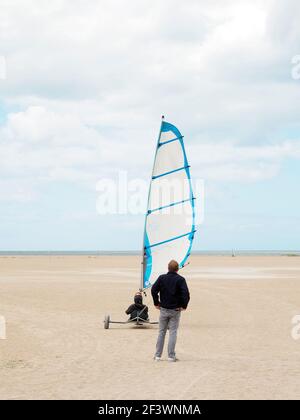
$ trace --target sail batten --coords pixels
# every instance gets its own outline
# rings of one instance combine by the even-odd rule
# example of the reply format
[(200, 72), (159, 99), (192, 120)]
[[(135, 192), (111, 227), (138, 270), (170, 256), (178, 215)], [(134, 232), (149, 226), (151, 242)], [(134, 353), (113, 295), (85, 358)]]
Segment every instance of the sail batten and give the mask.
[(194, 202), (195, 198), (193, 194), (190, 173), (190, 167), (187, 158), (182, 135), (178, 129), (172, 124), (162, 121), (161, 128), (157, 144), (149, 192), (144, 232), (143, 255), (143, 267), (141, 285), (141, 289), (145, 289), (151, 286), (160, 274), (166, 272), (168, 263), (172, 258), (179, 262), (180, 267), (184, 266), (190, 254), (195, 232), (195, 215)]
[(150, 248), (165, 244), (166, 243), (171, 242), (173, 241), (181, 238), (192, 234), (196, 232), (196, 230), (193, 230), (193, 231), (177, 236), (160, 242), (158, 243), (153, 244), (146, 247), (144, 248)]
[(184, 136), (180, 136), (182, 137), (177, 137), (173, 139), (168, 140), (163, 142), (161, 142), (157, 145), (160, 147), (169, 143), (182, 139)]
[(181, 204), (187, 202), (191, 201), (190, 200), (195, 200), (195, 197), (194, 197), (191, 199), (190, 198), (188, 199), (179, 201), (168, 204), (155, 209), (150, 209), (148, 210), (148, 214), (152, 213), (156, 211), (162, 210), (162, 209), (170, 207)]
[(184, 167), (177, 168), (171, 171), (166, 172), (158, 175), (153, 176), (152, 178), (153, 180), (159, 178), (163, 176), (169, 175), (175, 172), (177, 172), (185, 169), (189, 167), (187, 166), (182, 166)]

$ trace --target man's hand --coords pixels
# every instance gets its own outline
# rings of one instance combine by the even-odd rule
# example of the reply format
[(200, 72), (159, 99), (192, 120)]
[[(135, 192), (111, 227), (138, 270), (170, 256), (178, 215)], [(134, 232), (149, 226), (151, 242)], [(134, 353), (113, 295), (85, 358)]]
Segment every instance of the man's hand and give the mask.
[(155, 305), (155, 308), (159, 310), (160, 309), (160, 305)]

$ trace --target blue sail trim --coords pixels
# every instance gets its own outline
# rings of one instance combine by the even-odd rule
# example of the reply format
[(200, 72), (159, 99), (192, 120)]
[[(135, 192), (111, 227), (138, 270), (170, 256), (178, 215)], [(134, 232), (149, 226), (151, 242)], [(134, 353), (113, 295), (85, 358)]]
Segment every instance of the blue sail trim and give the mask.
[[(189, 181), (190, 191), (190, 198), (192, 206), (192, 228), (191, 230), (195, 232), (195, 204), (193, 198), (193, 191), (192, 187), (190, 171), (188, 166), (186, 169), (186, 173)], [(180, 262), (179, 266), (182, 267), (184, 266), (190, 255), (192, 246), (193, 238), (194, 240), (194, 235), (190, 237), (190, 245), (185, 256), (181, 262)], [(185, 150), (183, 141), (181, 139), (182, 152), (183, 150), (184, 157), (184, 161), (187, 166), (188, 163), (187, 158)]]
[[(187, 199), (171, 203), (167, 205), (162, 206), (154, 209), (148, 210), (147, 216), (148, 215), (154, 212), (159, 211), (166, 208), (175, 206), (186, 202), (190, 202), (191, 201), (190, 197), (189, 199)], [(193, 197), (192, 200), (195, 200), (195, 197)]]
[(188, 168), (188, 166), (185, 166), (178, 168), (171, 171), (166, 172), (155, 176), (152, 176), (152, 180), (159, 178), (163, 176), (165, 176), (173, 173), (176, 172), (183, 170), (187, 168)]
[(190, 236), (189, 238), (190, 240), (190, 237), (194, 237), (193, 236), (196, 231), (196, 230), (177, 236), (160, 242), (150, 245), (147, 248), (145, 245), (145, 249), (151, 248), (176, 240), (186, 236)]
[(162, 142), (158, 143), (158, 147), (161, 147), (163, 145), (179, 140), (183, 138), (185, 136), (179, 136), (181, 137), (177, 137), (173, 139), (172, 139)]
[(161, 131), (162, 132), (172, 131), (176, 137), (182, 137), (182, 136), (179, 130), (173, 125), (165, 121), (163, 121)]
[(144, 275), (143, 282), (143, 286), (144, 288), (149, 286), (149, 279), (151, 274), (152, 268), (152, 254), (148, 237), (147, 233), (145, 233), (145, 237), (144, 260), (143, 265), (144, 263), (144, 270), (143, 277)]

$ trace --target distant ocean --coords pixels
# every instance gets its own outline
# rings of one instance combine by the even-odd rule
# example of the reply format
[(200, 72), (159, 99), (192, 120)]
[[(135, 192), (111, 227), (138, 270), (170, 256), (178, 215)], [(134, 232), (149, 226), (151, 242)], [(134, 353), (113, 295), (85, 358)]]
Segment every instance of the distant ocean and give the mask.
[[(0, 251), (0, 256), (68, 256), (108, 256), (112, 255), (113, 256), (140, 255), (141, 251), (97, 251), (93, 250), (83, 251), (61, 251), (57, 250), (41, 251), (11, 251)], [(281, 256), (300, 256), (300, 250), (232, 250), (217, 250), (213, 251), (193, 251), (192, 253), (193, 255), (216, 256), (232, 256), (230, 255), (239, 256), (237, 255), (244, 256)]]

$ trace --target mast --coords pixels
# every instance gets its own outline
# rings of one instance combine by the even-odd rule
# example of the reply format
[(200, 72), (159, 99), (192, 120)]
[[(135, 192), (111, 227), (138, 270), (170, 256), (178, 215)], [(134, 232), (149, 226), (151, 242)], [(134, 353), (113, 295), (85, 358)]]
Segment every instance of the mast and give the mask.
[[(146, 230), (147, 214), (147, 212), (145, 216), (144, 231), (143, 237), (142, 254), (141, 271), (139, 292), (143, 292), (144, 287), (144, 275), (145, 255), (145, 236)], [(157, 151), (161, 133), (163, 122), (165, 117), (162, 114), (161, 124), (159, 133), (156, 146), (155, 154), (153, 162), (152, 172), (149, 186), (147, 204), (147, 210), (148, 208), (149, 200), (150, 196), (152, 179), (154, 173), (154, 169), (156, 158)]]

